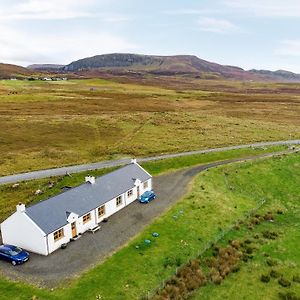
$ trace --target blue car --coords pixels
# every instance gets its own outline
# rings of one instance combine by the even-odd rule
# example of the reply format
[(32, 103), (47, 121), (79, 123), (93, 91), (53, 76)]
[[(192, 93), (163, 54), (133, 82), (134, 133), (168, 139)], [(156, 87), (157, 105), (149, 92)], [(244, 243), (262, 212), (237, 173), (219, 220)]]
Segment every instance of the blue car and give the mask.
[(12, 263), (12, 265), (15, 265), (25, 263), (29, 258), (29, 253), (16, 246), (10, 245), (1, 245), (0, 248), (0, 259), (8, 261)]
[(148, 203), (152, 200), (156, 198), (156, 196), (154, 192), (152, 191), (147, 191), (145, 192), (140, 196), (139, 201), (141, 203)]

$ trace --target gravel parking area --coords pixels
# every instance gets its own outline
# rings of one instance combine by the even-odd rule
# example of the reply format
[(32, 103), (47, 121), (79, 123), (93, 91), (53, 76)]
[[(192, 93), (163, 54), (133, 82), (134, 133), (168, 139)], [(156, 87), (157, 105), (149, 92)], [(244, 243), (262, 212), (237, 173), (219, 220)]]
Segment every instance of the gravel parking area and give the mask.
[(101, 229), (95, 233), (86, 232), (76, 241), (69, 243), (66, 249), (60, 249), (46, 257), (32, 253), (29, 261), (22, 265), (15, 267), (6, 262), (0, 261), (0, 272), (8, 278), (21, 280), (37, 284), (43, 286), (54, 287), (63, 280), (77, 275), (102, 261), (109, 255), (121, 247), (137, 234), (155, 218), (160, 215), (169, 207), (181, 198), (186, 193), (189, 183), (194, 176), (201, 171), (214, 166), (266, 156), (272, 156), (272, 154), (268, 154), (240, 159), (236, 159), (213, 163), (182, 170), (169, 174), (158, 176), (153, 178), (154, 189), (158, 197), (153, 201), (148, 204), (140, 204), (137, 200), (109, 218), (108, 223), (101, 223)]

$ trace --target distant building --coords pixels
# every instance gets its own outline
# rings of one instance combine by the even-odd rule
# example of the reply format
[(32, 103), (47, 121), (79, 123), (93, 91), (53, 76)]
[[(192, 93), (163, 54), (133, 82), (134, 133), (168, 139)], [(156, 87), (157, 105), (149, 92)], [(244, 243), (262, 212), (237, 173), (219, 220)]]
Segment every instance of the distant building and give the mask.
[(137, 163), (134, 159), (132, 163), (103, 176), (97, 178), (90, 176), (85, 177), (85, 183), (77, 187), (69, 189), (60, 194), (26, 208), (24, 204), (17, 205), (17, 210), (1, 224), (1, 231), (3, 243), (16, 245), (30, 251), (44, 255), (48, 255), (66, 243), (77, 238), (82, 234), (88, 230), (94, 230), (102, 220), (115, 213), (139, 198), (141, 194), (152, 189), (152, 176)]

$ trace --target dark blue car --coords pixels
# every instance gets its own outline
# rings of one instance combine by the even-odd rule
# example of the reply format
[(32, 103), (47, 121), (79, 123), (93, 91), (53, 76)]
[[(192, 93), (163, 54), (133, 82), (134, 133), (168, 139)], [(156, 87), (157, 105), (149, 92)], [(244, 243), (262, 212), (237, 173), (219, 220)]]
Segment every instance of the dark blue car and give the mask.
[(29, 253), (16, 246), (10, 245), (1, 245), (0, 248), (0, 259), (5, 260), (10, 262), (14, 265), (21, 264), (25, 262), (29, 259)]
[(152, 191), (148, 191), (144, 192), (140, 197), (139, 200), (141, 203), (148, 203), (152, 200), (156, 198), (156, 196), (154, 192)]

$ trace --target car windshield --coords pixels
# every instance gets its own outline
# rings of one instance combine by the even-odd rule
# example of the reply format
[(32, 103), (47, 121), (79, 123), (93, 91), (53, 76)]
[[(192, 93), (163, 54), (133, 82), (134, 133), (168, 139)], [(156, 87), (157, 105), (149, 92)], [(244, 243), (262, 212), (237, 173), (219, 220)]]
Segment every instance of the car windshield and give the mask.
[(149, 191), (148, 191), (144, 193), (144, 196), (147, 197), (151, 195), (152, 193)]
[(18, 248), (19, 247), (15, 247), (9, 250), (9, 254), (12, 256), (15, 256), (22, 252), (22, 249)]

